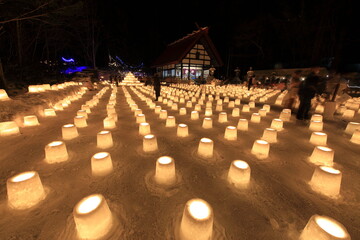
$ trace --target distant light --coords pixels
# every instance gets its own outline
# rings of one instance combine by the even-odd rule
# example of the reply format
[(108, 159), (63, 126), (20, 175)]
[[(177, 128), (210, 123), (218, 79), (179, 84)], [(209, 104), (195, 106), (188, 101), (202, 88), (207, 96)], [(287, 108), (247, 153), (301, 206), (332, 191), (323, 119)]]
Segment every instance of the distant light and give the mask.
[(68, 63), (71, 62), (75, 62), (73, 58), (67, 59), (66, 60), (63, 56), (62, 59), (63, 61)]

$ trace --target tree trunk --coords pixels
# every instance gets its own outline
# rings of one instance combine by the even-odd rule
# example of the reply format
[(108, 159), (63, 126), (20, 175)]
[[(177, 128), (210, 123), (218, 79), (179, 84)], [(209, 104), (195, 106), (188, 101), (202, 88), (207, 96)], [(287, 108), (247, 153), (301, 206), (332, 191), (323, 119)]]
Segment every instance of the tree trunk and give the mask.
[(0, 89), (4, 89), (7, 90), (7, 86), (6, 81), (4, 74), (2, 65), (1, 58), (0, 59)]

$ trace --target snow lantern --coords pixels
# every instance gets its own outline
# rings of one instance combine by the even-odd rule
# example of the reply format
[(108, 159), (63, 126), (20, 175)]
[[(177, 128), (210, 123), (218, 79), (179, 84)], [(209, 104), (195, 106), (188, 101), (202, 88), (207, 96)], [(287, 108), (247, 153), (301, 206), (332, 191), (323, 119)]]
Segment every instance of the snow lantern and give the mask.
[(64, 140), (70, 140), (75, 138), (79, 136), (78, 133), (76, 126), (73, 124), (67, 124), (62, 126), (62, 136)]
[(265, 117), (267, 114), (267, 110), (265, 109), (260, 109), (258, 113), (259, 113), (261, 117)]
[(197, 240), (205, 240), (212, 239), (213, 225), (214, 218), (212, 209), (210, 205), (205, 201), (201, 199), (196, 198), (188, 201), (184, 209), (181, 221), (180, 228), (180, 240), (193, 240), (195, 235)]
[(199, 143), (199, 144), (198, 148), (197, 153), (200, 157), (207, 158), (212, 158), (213, 156), (213, 150), (214, 144), (212, 140), (208, 138), (202, 138)]
[(222, 104), (217, 104), (215, 110), (215, 111), (219, 112), (223, 111), (223, 107)]
[(238, 106), (241, 104), (241, 99), (237, 98), (236, 100), (235, 98), (235, 105)]
[(345, 128), (345, 133), (348, 134), (352, 134), (354, 133), (356, 129), (360, 129), (360, 123), (356, 122), (349, 122), (347, 125), (346, 130)]
[(248, 120), (246, 119), (239, 119), (237, 126), (237, 129), (241, 131), (248, 131)]
[(207, 101), (205, 107), (206, 108), (212, 108), (212, 102), (211, 101)]
[(346, 120), (350, 120), (354, 117), (355, 113), (355, 111), (350, 109), (347, 109), (347, 111), (346, 109), (342, 115), (342, 118)]
[(143, 151), (146, 152), (153, 152), (158, 150), (158, 146), (156, 136), (152, 134), (147, 134), (149, 135), (145, 135), (143, 139)]
[(208, 116), (212, 116), (213, 113), (212, 108), (206, 108), (205, 111), (205, 116), (210, 117)]
[(82, 128), (87, 127), (87, 122), (85, 117), (83, 116), (76, 116), (74, 119), (74, 125), (78, 128)]
[(279, 119), (273, 119), (271, 123), (271, 128), (272, 128), (278, 131), (282, 131), (283, 129), (283, 120)]
[(137, 114), (136, 117), (136, 123), (142, 123), (146, 122), (146, 119), (145, 114)]
[(239, 117), (240, 115), (240, 109), (238, 108), (233, 108), (232, 113), (232, 117)]
[(334, 153), (333, 149), (323, 146), (316, 146), (313, 151), (311, 156), (310, 157), (310, 161), (314, 163), (319, 163), (322, 165), (329, 166), (333, 166), (333, 163)]
[(331, 167), (325, 166), (320, 166), (315, 169), (310, 184), (313, 190), (321, 193), (328, 196), (333, 197), (337, 197), (340, 193), (340, 189), (342, 177), (342, 173), (338, 170)]
[(218, 121), (220, 123), (224, 123), (228, 121), (227, 117), (227, 113), (225, 112), (221, 112), (220, 114), (219, 112)]
[(84, 198), (74, 206), (73, 215), (77, 232), (78, 237), (81, 239), (99, 239), (105, 236), (111, 229), (113, 225), (113, 219), (112, 214), (104, 197), (100, 194), (94, 194)]
[(203, 122), (202, 127), (205, 129), (209, 129), (213, 127), (213, 125), (212, 118), (206, 117), (203, 119)]
[(179, 110), (179, 114), (182, 115), (186, 115), (187, 111), (186, 112), (186, 108), (180, 108)]
[(0, 122), (0, 136), (7, 136), (16, 135), (20, 133), (19, 128), (15, 121), (9, 121), (5, 122)]
[(163, 156), (159, 158), (158, 158), (156, 162), (156, 172), (154, 178), (156, 183), (162, 185), (171, 185), (175, 183), (176, 182), (176, 178), (175, 167), (174, 159), (168, 156)]
[(150, 126), (150, 124), (146, 122), (143, 122), (139, 124), (139, 134), (142, 135), (146, 135), (151, 133)]
[(276, 129), (270, 128), (266, 128), (263, 133), (262, 140), (264, 140), (268, 142), (269, 143), (276, 143), (277, 141), (277, 133)]
[(84, 116), (86, 120), (88, 117), (86, 110), (78, 110), (77, 112), (77, 116)]
[(178, 104), (177, 103), (173, 103), (171, 106), (171, 110), (173, 110), (177, 111), (178, 109)]
[(92, 175), (95, 176), (103, 176), (107, 175), (113, 171), (113, 166), (111, 157), (109, 153), (107, 152), (100, 152), (95, 154), (94, 154), (91, 159), (91, 163)]
[(180, 137), (187, 137), (188, 135), (188, 126), (185, 124), (179, 124), (177, 130), (177, 136)]
[(176, 125), (176, 120), (174, 116), (168, 116), (166, 120), (165, 128), (166, 127), (175, 127)]
[(11, 98), (9, 98), (7, 93), (4, 89), (0, 89), (0, 101), (4, 100), (8, 100)]
[(323, 116), (319, 114), (313, 114), (311, 118), (311, 121), (323, 121)]
[(136, 111), (134, 110), (138, 109), (138, 105), (134, 103), (130, 105), (131, 111)]
[(352, 135), (351, 139), (349, 140), (353, 143), (356, 144), (360, 144), (360, 129), (356, 129)]
[(25, 116), (24, 119), (24, 126), (35, 126), (40, 125), (38, 120), (37, 116), (33, 115), (28, 115), (30, 116)]
[(66, 146), (64, 142), (60, 141), (53, 141), (45, 146), (45, 161), (50, 164), (55, 163), (63, 162), (68, 160), (68, 154)]
[(234, 126), (228, 126), (227, 128), (226, 126), (224, 137), (227, 140), (233, 141), (237, 140), (237, 128)]
[(237, 188), (247, 188), (250, 182), (250, 178), (251, 170), (249, 165), (245, 161), (239, 160), (233, 160), (231, 164), (228, 173), (227, 179), (229, 183), (233, 185)]
[(327, 143), (327, 134), (322, 132), (312, 132), (310, 139), (310, 143), (311, 143), (318, 146), (325, 146)]
[(100, 148), (104, 149), (109, 148), (113, 146), (113, 140), (112, 135), (110, 131), (104, 130), (105, 131), (100, 131), (97, 135), (97, 147)]
[(45, 198), (45, 192), (42, 183), (38, 174), (36, 171), (27, 171), (29, 172), (24, 172), (16, 175), (12, 177), (7, 180), (7, 193), (8, 203), (11, 208), (18, 209), (27, 209), (33, 207)]
[(201, 111), (201, 105), (200, 104), (196, 104), (194, 108), (195, 111)]
[(57, 116), (56, 115), (56, 113), (54, 109), (50, 108), (48, 109), (44, 109), (44, 116), (49, 117)]
[(191, 120), (198, 120), (199, 118), (199, 112), (197, 111), (192, 111), (191, 114)]
[(254, 101), (250, 101), (248, 105), (249, 105), (249, 108), (255, 108), (255, 102)]
[(302, 232), (299, 239), (302, 240), (351, 240), (349, 233), (343, 225), (337, 221), (327, 216), (313, 215), (309, 220)]
[(321, 121), (311, 121), (309, 126), (309, 130), (313, 131), (317, 131), (318, 132), (323, 130), (323, 122)]
[(186, 108), (192, 108), (192, 102), (191, 101), (187, 101), (186, 104)]
[(234, 108), (235, 106), (235, 102), (233, 101), (229, 101), (228, 106), (228, 108)]
[(114, 119), (111, 117), (106, 117), (103, 121), (103, 125), (105, 129), (112, 129), (116, 128), (116, 124)]
[(167, 110), (160, 110), (160, 113), (159, 118), (162, 119), (167, 119)]
[(107, 117), (109, 117), (113, 118), (115, 122), (118, 122), (118, 117), (117, 113), (111, 113), (107, 115), (109, 116)]
[(135, 118), (138, 114), (142, 114), (142, 109), (136, 109), (134, 113)]
[(261, 117), (259, 113), (253, 113), (251, 116), (250, 122), (251, 121), (253, 123), (260, 123), (261, 121)]
[(290, 121), (291, 117), (291, 109), (283, 109), (281, 113), (280, 114), (279, 119), (280, 119), (287, 122)]
[(90, 106), (85, 104), (86, 105), (82, 105), (81, 108), (81, 110), (85, 110), (89, 115), (91, 112)]
[(270, 144), (267, 141), (263, 140), (255, 140), (255, 141), (252, 148), (251, 153), (255, 155), (258, 159), (264, 159), (268, 157), (270, 148)]
[(246, 104), (244, 106), (243, 104), (242, 112), (250, 112), (250, 106)]
[(161, 108), (161, 106), (155, 106), (155, 109), (154, 110), (155, 114), (160, 114)]
[(315, 109), (315, 113), (323, 113), (324, 111), (324, 105), (318, 104)]

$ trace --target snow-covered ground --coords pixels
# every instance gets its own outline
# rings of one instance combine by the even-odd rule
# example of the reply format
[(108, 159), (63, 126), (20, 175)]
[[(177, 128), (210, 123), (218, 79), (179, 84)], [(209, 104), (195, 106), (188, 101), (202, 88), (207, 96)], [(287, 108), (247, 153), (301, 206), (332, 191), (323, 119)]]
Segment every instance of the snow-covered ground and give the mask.
[[(172, 116), (176, 116), (176, 123), (186, 123), (189, 128), (189, 136), (185, 138), (177, 138), (176, 127), (169, 128), (165, 127), (165, 120), (161, 120), (147, 104), (139, 98), (132, 87), (118, 87), (117, 102), (115, 107), (119, 118), (115, 129), (111, 130), (115, 145), (107, 150), (111, 155), (114, 167), (113, 173), (103, 177), (92, 177), (90, 158), (96, 153), (104, 150), (97, 148), (96, 139), (97, 133), (104, 129), (103, 120), (107, 115), (106, 107), (112, 90), (108, 89), (89, 115), (87, 128), (78, 128), (79, 137), (65, 141), (69, 154), (69, 161), (56, 164), (49, 164), (44, 161), (45, 156), (44, 147), (49, 143), (56, 140), (62, 140), (61, 127), (71, 122), (83, 103), (93, 98), (95, 91), (89, 91), (81, 98), (62, 111), (57, 111), (57, 116), (48, 118), (39, 116), (40, 126), (20, 128), (21, 135), (0, 138), (0, 239), (76, 239), (76, 231), (72, 213), (75, 205), (83, 198), (91, 194), (99, 193), (104, 196), (115, 219), (116, 224), (105, 239), (129, 239), (140, 240), (178, 239), (178, 231), (184, 207), (187, 201), (193, 198), (200, 198), (206, 201), (212, 206), (214, 213), (214, 229), (213, 239), (297, 239), (311, 216), (315, 214), (328, 216), (335, 219), (344, 225), (353, 239), (360, 239), (360, 165), (359, 161), (360, 147), (349, 141), (350, 136), (343, 133), (347, 123), (337, 117), (332, 121), (324, 121), (324, 132), (328, 134), (328, 147), (335, 150), (334, 167), (342, 172), (341, 196), (337, 199), (329, 198), (313, 191), (308, 184), (316, 166), (308, 160), (315, 146), (309, 143), (311, 132), (306, 124), (299, 122), (292, 115), (291, 122), (284, 122), (284, 130), (278, 133), (278, 142), (270, 144), (270, 153), (267, 159), (259, 160), (250, 152), (255, 139), (260, 139), (265, 128), (270, 127), (272, 119), (279, 117), (281, 108), (273, 106), (271, 112), (258, 123), (249, 122), (249, 131), (238, 131), (238, 141), (229, 141), (224, 139), (225, 126), (237, 126), (239, 118), (250, 119), (252, 113), (257, 112), (264, 105), (259, 103), (248, 113), (241, 112), (239, 117), (231, 117), (231, 110), (225, 103), (223, 108), (228, 114), (228, 122), (219, 124), (214, 102), (213, 109), (213, 129), (203, 129), (204, 105), (199, 120), (190, 120), (190, 113), (194, 106), (183, 115), (160, 102), (156, 102)], [(38, 172), (47, 194), (41, 203), (29, 210), (15, 210), (8, 207), (7, 199), (6, 180), (16, 174), (33, 169)], [(145, 153), (142, 149), (143, 137), (139, 135), (135, 116), (125, 98), (124, 89), (128, 92), (145, 115), (153, 133), (157, 138), (159, 149), (156, 153)], [(172, 187), (167, 189), (157, 186), (153, 180), (156, 160), (161, 156), (170, 156), (174, 158), (179, 182)], [(245, 160), (251, 167), (251, 182), (249, 188), (240, 190), (230, 185), (226, 179), (230, 163), (236, 159)], [(196, 152), (199, 142), (204, 137), (214, 140), (214, 157), (208, 160), (198, 157)], [(275, 96), (268, 100), (270, 104), (275, 102)], [(249, 99), (243, 99), (240, 108), (246, 103)], [(359, 114), (352, 120), (359, 122)], [(179, 103), (179, 108), (186, 105)], [(1, 114), (6, 115), (6, 109)]]

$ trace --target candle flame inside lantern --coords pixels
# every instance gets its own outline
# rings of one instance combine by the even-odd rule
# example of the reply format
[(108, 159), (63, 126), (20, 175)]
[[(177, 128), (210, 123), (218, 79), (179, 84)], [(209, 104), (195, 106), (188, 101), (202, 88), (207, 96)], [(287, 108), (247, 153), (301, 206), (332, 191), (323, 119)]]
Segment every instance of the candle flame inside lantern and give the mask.
[(86, 199), (77, 207), (78, 213), (85, 214), (90, 212), (97, 208), (100, 204), (101, 203), (101, 199), (100, 197), (95, 195), (96, 196), (92, 196)]
[(339, 238), (343, 238), (346, 236), (346, 232), (343, 230), (341, 226), (340, 226), (335, 222), (328, 218), (322, 217), (318, 216), (320, 217), (315, 218), (315, 222), (324, 230), (331, 235), (336, 237)]
[(27, 172), (20, 174), (16, 176), (11, 179), (12, 182), (19, 182), (27, 180), (31, 178), (35, 175), (35, 172)]
[(189, 211), (192, 216), (196, 219), (201, 220), (209, 218), (210, 214), (210, 209), (208, 205), (203, 201), (196, 200), (196, 201), (191, 202), (189, 205)]

